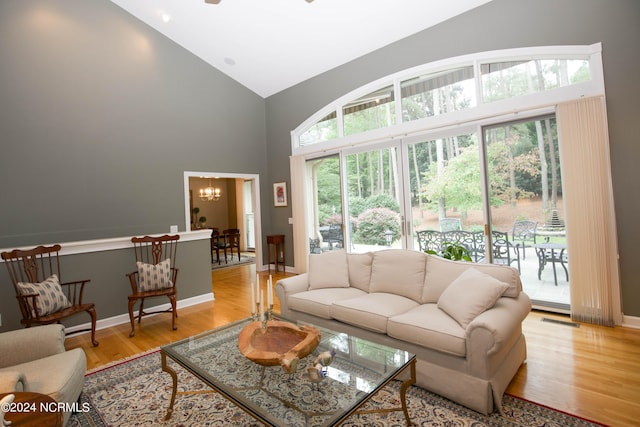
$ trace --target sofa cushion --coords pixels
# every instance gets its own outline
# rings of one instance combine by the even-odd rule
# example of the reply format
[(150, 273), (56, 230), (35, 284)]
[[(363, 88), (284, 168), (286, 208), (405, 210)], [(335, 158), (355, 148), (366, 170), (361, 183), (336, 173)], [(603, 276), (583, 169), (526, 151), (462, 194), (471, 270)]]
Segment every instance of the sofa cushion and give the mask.
[[(70, 302), (62, 289), (57, 275), (53, 274), (41, 283), (34, 283), (18, 282), (17, 286), (21, 295), (38, 295), (35, 299), (35, 303), (39, 316), (44, 316), (72, 306)], [(31, 303), (32, 299), (27, 299), (31, 311), (33, 309)]]
[(369, 293), (373, 255), (370, 251), (366, 253), (349, 253), (347, 256), (349, 276), (349, 281), (350, 285)]
[(423, 304), (404, 313), (389, 318), (387, 324), (387, 334), (392, 337), (427, 348), (461, 357), (466, 357), (466, 342), (464, 329), (454, 319), (438, 308), (436, 304)]
[(371, 279), (369, 290), (370, 293), (380, 292), (398, 295), (406, 297), (418, 302), (422, 302), (422, 298), (424, 282), (427, 255), (418, 251), (406, 250), (391, 250), (376, 251), (373, 255)]
[(507, 284), (474, 268), (469, 268), (464, 272), (445, 289), (438, 301), (437, 306), (448, 314), (453, 318), (464, 328), (478, 315), (488, 309), (494, 306), (496, 302), (508, 288)]
[(519, 275), (518, 270), (512, 267), (501, 265), (474, 263), (448, 260), (434, 255), (427, 255), (426, 269), (424, 289), (422, 297), (422, 302), (427, 303), (436, 303), (445, 289), (461, 274), (466, 270), (470, 268), (474, 268), (484, 273), (488, 274), (509, 285), (504, 296), (515, 298), (519, 295), (522, 289), (521, 281)]
[(334, 302), (331, 309), (331, 315), (334, 319), (375, 332), (386, 333), (388, 318), (407, 311), (418, 306), (418, 303), (408, 298), (393, 294), (383, 293), (380, 292), (363, 295), (355, 298), (344, 300)]
[(347, 262), (347, 253), (343, 250), (337, 250), (321, 253), (323, 254), (309, 254), (309, 290), (325, 288), (349, 287), (349, 274)]
[(331, 310), (332, 304), (336, 301), (343, 300), (365, 295), (365, 292), (355, 288), (350, 287), (348, 288), (328, 288), (312, 290), (289, 295), (287, 302), (289, 309), (305, 313), (326, 319), (331, 319)]

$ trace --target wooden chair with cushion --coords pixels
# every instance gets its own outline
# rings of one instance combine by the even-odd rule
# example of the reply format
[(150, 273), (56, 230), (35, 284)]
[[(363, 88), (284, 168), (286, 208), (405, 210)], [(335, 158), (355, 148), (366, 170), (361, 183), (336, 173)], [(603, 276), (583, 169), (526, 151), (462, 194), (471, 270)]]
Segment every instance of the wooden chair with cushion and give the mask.
[[(88, 313), (91, 319), (91, 340), (94, 347), (99, 345), (95, 338), (96, 314), (94, 303), (84, 303), (83, 298), (85, 285), (91, 280), (87, 279), (70, 282), (62, 282), (59, 253), (62, 247), (58, 244), (52, 246), (39, 246), (35, 248), (26, 250), (16, 249), (0, 254), (8, 270), (9, 276), (14, 288), (22, 316), (21, 323), (28, 327), (36, 325), (55, 324), (77, 314), (84, 312)], [(84, 329), (76, 332), (83, 332), (90, 329)]]
[[(176, 285), (178, 269), (175, 265), (179, 235), (165, 235), (157, 237), (148, 236), (142, 237), (133, 237), (131, 240), (134, 246), (135, 259), (137, 270), (126, 275), (129, 279), (132, 293), (128, 296), (128, 308), (131, 326), (130, 338), (135, 335), (135, 328), (133, 308), (138, 300), (140, 301), (137, 317), (140, 324), (142, 316), (164, 312), (172, 312), (172, 329), (177, 330), (176, 321), (177, 314), (176, 305)], [(163, 311), (144, 312), (144, 299), (158, 296), (167, 296), (170, 302), (170, 308)]]

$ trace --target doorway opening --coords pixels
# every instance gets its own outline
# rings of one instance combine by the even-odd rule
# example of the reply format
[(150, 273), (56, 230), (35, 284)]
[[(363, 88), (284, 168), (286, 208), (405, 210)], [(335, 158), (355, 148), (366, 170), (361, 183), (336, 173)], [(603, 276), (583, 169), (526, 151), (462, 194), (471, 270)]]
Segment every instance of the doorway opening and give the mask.
[[(220, 232), (230, 229), (240, 229), (239, 252), (255, 253), (255, 260), (262, 260), (259, 178), (258, 174), (246, 174), (184, 171), (185, 209), (185, 230), (191, 231), (217, 228)], [(215, 197), (207, 197), (208, 193), (213, 193)]]

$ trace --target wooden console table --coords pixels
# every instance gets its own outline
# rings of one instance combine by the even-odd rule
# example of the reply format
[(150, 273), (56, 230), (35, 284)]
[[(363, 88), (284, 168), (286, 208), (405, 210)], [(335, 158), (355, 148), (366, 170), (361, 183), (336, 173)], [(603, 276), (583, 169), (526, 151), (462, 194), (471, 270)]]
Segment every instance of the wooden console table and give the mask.
[(279, 244), (282, 256), (282, 262), (283, 270), (284, 272), (286, 267), (285, 260), (285, 241), (284, 243), (285, 235), (266, 235), (267, 246), (267, 250), (268, 272), (270, 273), (271, 262), (271, 258), (272, 246), (275, 253), (275, 271), (278, 272), (279, 256), (278, 248)]

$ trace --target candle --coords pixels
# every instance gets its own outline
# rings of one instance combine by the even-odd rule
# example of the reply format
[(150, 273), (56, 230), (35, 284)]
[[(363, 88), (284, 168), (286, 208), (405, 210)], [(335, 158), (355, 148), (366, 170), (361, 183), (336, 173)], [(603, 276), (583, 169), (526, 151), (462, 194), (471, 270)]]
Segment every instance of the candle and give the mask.
[(256, 303), (255, 298), (255, 292), (254, 283), (251, 283), (251, 307), (250, 305), (251, 310), (251, 312), (252, 316), (255, 312)]
[(272, 284), (272, 279), (271, 275), (269, 276), (267, 294), (268, 302), (268, 306), (270, 309), (273, 305), (273, 298), (272, 291), (273, 293)]
[(260, 295), (260, 299), (259, 306), (260, 310), (259, 317), (260, 320), (263, 320), (264, 312), (263, 304), (264, 300), (263, 296), (263, 292), (261, 290)]

